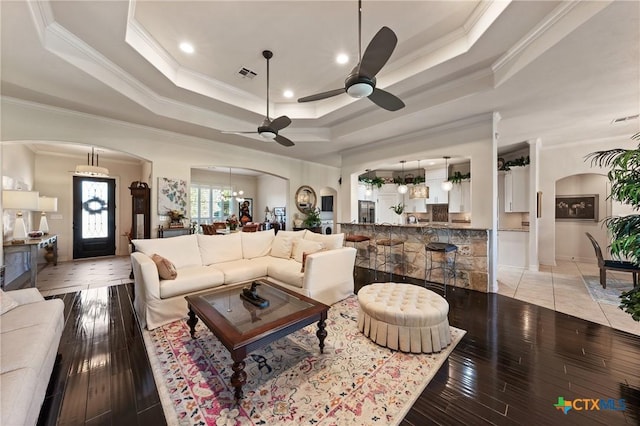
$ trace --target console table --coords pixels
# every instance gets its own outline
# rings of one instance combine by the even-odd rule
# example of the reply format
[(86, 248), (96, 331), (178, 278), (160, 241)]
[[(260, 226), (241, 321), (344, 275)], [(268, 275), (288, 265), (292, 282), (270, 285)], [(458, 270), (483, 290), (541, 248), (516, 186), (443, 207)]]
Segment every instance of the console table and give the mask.
[[(15, 253), (28, 253), (29, 261), (24, 263), (25, 270), (12, 281), (23, 281), (29, 275), (30, 287), (36, 287), (38, 267), (37, 267), (38, 253), (40, 249), (46, 249), (48, 253), (44, 256), (48, 263), (52, 263), (57, 266), (58, 251), (57, 246), (57, 235), (46, 235), (40, 238), (28, 239), (21, 243), (13, 243), (10, 241), (3, 242), (3, 249), (5, 258), (8, 254)], [(9, 266), (5, 261), (5, 265)]]

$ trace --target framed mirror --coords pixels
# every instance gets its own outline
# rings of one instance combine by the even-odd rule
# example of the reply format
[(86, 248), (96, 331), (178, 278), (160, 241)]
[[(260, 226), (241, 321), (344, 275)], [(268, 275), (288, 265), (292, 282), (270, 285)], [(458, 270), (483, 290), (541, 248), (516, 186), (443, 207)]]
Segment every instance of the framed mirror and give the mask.
[(306, 214), (310, 210), (312, 210), (316, 208), (317, 199), (315, 191), (309, 186), (303, 185), (296, 191), (295, 199), (296, 205), (299, 211)]

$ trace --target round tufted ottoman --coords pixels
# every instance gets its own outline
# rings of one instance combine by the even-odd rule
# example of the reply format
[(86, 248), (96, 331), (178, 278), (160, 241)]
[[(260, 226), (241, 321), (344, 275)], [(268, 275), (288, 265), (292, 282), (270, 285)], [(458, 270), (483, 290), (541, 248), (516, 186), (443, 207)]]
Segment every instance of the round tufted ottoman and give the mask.
[(445, 299), (433, 292), (417, 285), (390, 283), (378, 283), (365, 286), (358, 291), (358, 298), (360, 309), (358, 317), (358, 329), (379, 345), (404, 352), (423, 353), (438, 352), (450, 344), (451, 337), (447, 315), (449, 310), (449, 305)]

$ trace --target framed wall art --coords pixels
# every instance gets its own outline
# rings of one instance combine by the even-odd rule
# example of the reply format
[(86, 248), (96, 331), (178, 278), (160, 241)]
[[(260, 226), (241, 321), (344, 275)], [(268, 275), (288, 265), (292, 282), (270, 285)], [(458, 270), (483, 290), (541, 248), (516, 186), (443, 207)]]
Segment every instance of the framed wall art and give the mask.
[(163, 215), (168, 216), (170, 211), (177, 211), (187, 216), (187, 184), (185, 180), (160, 177), (158, 179), (158, 215)]
[(555, 202), (555, 215), (556, 221), (598, 221), (599, 217), (598, 213), (599, 209), (599, 194), (586, 194), (584, 195), (556, 195)]

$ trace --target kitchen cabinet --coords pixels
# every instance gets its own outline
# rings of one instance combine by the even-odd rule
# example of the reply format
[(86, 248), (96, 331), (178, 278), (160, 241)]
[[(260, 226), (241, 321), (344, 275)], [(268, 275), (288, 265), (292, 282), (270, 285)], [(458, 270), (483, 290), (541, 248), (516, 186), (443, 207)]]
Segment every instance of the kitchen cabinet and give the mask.
[(431, 179), (426, 179), (426, 184), (429, 188), (429, 198), (426, 199), (426, 204), (447, 204), (449, 195), (448, 191), (443, 190), (441, 185), (444, 180), (444, 176), (443, 178)]
[(505, 212), (509, 213), (520, 212), (529, 212), (529, 166), (525, 166), (523, 167), (513, 167), (505, 173), (504, 188), (505, 192), (504, 197)]
[(443, 190), (441, 186), (442, 182), (446, 179), (447, 173), (445, 167), (440, 169), (432, 169), (427, 171), (425, 184), (429, 187), (429, 198), (425, 199), (426, 204), (447, 204), (448, 202), (449, 193)]
[(471, 212), (471, 184), (470, 180), (465, 180), (459, 183), (454, 183), (452, 189), (449, 193), (449, 213), (467, 213)]
[(417, 198), (413, 199), (407, 198), (405, 195), (405, 207), (406, 205), (405, 211), (410, 212), (419, 212), (426, 213), (427, 210), (425, 200), (427, 199), (421, 198)]

